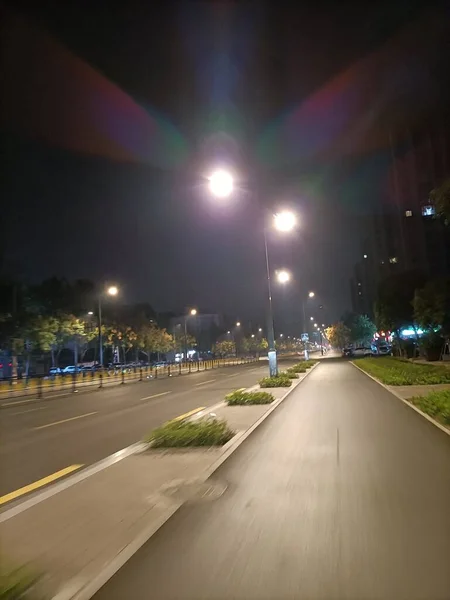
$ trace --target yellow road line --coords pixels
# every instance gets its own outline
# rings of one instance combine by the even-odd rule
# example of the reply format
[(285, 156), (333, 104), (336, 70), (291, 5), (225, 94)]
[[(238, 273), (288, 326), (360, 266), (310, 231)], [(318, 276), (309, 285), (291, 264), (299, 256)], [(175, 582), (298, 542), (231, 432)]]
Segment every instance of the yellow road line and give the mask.
[(158, 397), (166, 395), (172, 392), (170, 391), (165, 391), (167, 392), (163, 392), (159, 393), (146, 397), (139, 399), (142, 401), (147, 400)]
[(63, 469), (28, 485), (18, 489), (12, 492), (0, 497), (0, 505), (15, 499), (25, 494), (35, 490), (52, 482), (76, 470), (80, 469), (84, 465), (80, 464), (74, 464)]
[(54, 426), (60, 424), (79, 419), (87, 417), (98, 413), (98, 411), (93, 412), (80, 415), (66, 419), (54, 422), (44, 425), (32, 428), (35, 430), (38, 430)]
[(210, 379), (212, 380), (208, 380), (194, 385), (197, 386), (199, 386), (204, 385), (209, 383), (214, 382), (217, 380), (215, 379)]
[(191, 416), (196, 413), (205, 409), (207, 407), (199, 407), (197, 408), (192, 410), (173, 419), (173, 421), (178, 421), (183, 420)]

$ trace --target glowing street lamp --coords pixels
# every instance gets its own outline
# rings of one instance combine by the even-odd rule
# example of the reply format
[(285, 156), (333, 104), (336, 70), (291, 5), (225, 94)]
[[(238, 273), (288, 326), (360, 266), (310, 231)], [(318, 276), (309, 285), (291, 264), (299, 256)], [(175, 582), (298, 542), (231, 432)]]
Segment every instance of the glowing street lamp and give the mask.
[(187, 325), (188, 317), (197, 315), (197, 309), (193, 308), (189, 310), (188, 314), (185, 314), (184, 323), (184, 339), (185, 353), (184, 358), (186, 362), (187, 360), (187, 354), (188, 350), (187, 345)]
[(289, 211), (283, 211), (274, 215), (274, 225), (277, 230), (284, 232), (288, 232), (293, 230), (297, 222), (296, 216), (293, 212)]
[(257, 330), (261, 333), (262, 332), (262, 328), (260, 328)]
[(222, 170), (216, 170), (209, 178), (209, 184), (210, 190), (215, 197), (224, 198), (230, 196), (233, 191), (234, 184), (233, 183), (233, 178), (230, 173)]
[(309, 298), (313, 298), (315, 295), (316, 294), (312, 291), (311, 290), (308, 294), (308, 295)]
[(283, 270), (276, 272), (277, 281), (282, 284), (284, 284), (290, 281), (291, 277), (291, 275), (288, 271), (284, 270)]
[[(271, 286), (271, 278), (266, 228), (264, 226), (263, 233), (267, 276), (268, 298), (268, 322), (267, 333), (268, 345), (269, 373), (271, 377), (278, 374), (277, 358), (276, 354), (274, 328)], [(224, 170), (216, 170), (209, 176), (209, 187), (211, 192), (215, 197), (222, 198), (228, 197), (232, 194), (234, 186), (233, 177), (230, 173)], [(291, 231), (296, 226), (296, 218), (295, 214), (289, 211), (283, 211), (273, 216), (273, 225), (278, 231), (285, 232)], [(287, 283), (290, 277), (282, 276), (280, 282)], [(235, 325), (239, 327), (240, 323)]]
[(242, 324), (238, 321), (237, 323), (236, 321), (236, 327), (240, 327), (241, 325)]
[(98, 321), (99, 335), (98, 333), (99, 341), (99, 359), (100, 367), (103, 367), (103, 352), (102, 329), (102, 299), (103, 295), (108, 295), (114, 297), (118, 295), (119, 291), (118, 286), (112, 285), (114, 286), (110, 286), (100, 293), (98, 297)]
[(311, 316), (310, 319), (312, 322), (314, 319), (314, 317)]

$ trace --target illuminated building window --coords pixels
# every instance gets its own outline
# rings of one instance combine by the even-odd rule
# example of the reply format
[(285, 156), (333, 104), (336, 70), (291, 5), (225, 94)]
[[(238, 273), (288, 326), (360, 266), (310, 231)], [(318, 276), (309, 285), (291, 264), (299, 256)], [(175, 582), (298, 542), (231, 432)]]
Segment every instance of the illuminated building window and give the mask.
[(423, 205), (421, 211), (422, 209), (422, 216), (426, 217), (435, 215), (435, 207), (432, 205)]
[(398, 262), (398, 258), (394, 256), (389, 258), (389, 262), (392, 264), (396, 264)]
[(407, 210), (406, 212), (405, 210), (405, 216), (408, 217), (412, 217), (412, 213), (413, 214), (411, 210)]

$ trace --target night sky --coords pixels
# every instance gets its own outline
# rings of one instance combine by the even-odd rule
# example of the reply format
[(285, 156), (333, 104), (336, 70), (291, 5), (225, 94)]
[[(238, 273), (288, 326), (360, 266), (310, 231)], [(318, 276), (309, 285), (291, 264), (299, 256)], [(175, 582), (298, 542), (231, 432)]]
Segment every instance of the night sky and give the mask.
[[(447, 5), (420, 2), (358, 3), (295, 3), (252, 1), (139, 3), (16, 2), (4, 10), (2, 79), (5, 92), (1, 113), (4, 154), (2, 193), (2, 247), (5, 271), (32, 282), (53, 275), (117, 282), (126, 302), (149, 301), (157, 311), (182, 310), (187, 306), (233, 315), (243, 320), (263, 321), (265, 285), (261, 206), (275, 210), (288, 205), (298, 212), (300, 224), (294, 236), (269, 235), (273, 267), (291, 267), (296, 279), (287, 289), (274, 291), (278, 329), (298, 333), (300, 295), (313, 288), (326, 311), (324, 321), (336, 319), (350, 305), (348, 280), (360, 250), (361, 221), (374, 210), (386, 165), (388, 132), (419, 123), (442, 98), (448, 65), (449, 14)], [(209, 196), (204, 180), (216, 165), (229, 166), (238, 178), (238, 190), (231, 199), (218, 201)]]

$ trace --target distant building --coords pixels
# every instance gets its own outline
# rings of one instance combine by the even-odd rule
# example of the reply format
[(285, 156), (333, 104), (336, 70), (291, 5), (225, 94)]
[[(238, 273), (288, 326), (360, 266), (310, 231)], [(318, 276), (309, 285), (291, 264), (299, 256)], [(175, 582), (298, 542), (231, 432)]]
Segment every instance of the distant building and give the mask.
[(441, 120), (435, 125), (431, 125), (416, 132), (408, 132), (401, 143), (396, 144), (394, 138), (389, 139), (391, 159), (377, 213), (371, 217), (365, 225), (366, 237), (350, 283), (350, 288), (353, 311), (372, 316), (377, 287), (388, 276), (396, 272), (415, 270), (420, 271), (428, 278), (446, 275), (450, 276), (450, 227), (445, 225), (441, 219), (435, 218), (435, 207), (430, 200), (430, 192), (450, 176), (450, 123)]
[(214, 343), (217, 339), (224, 328), (223, 323), (223, 319), (220, 315), (211, 313), (203, 313), (199, 311), (196, 315), (181, 315), (170, 318), (169, 332), (175, 335), (180, 332), (184, 334), (185, 323), (188, 334), (194, 336), (197, 342), (197, 347), (199, 351), (210, 351)]

